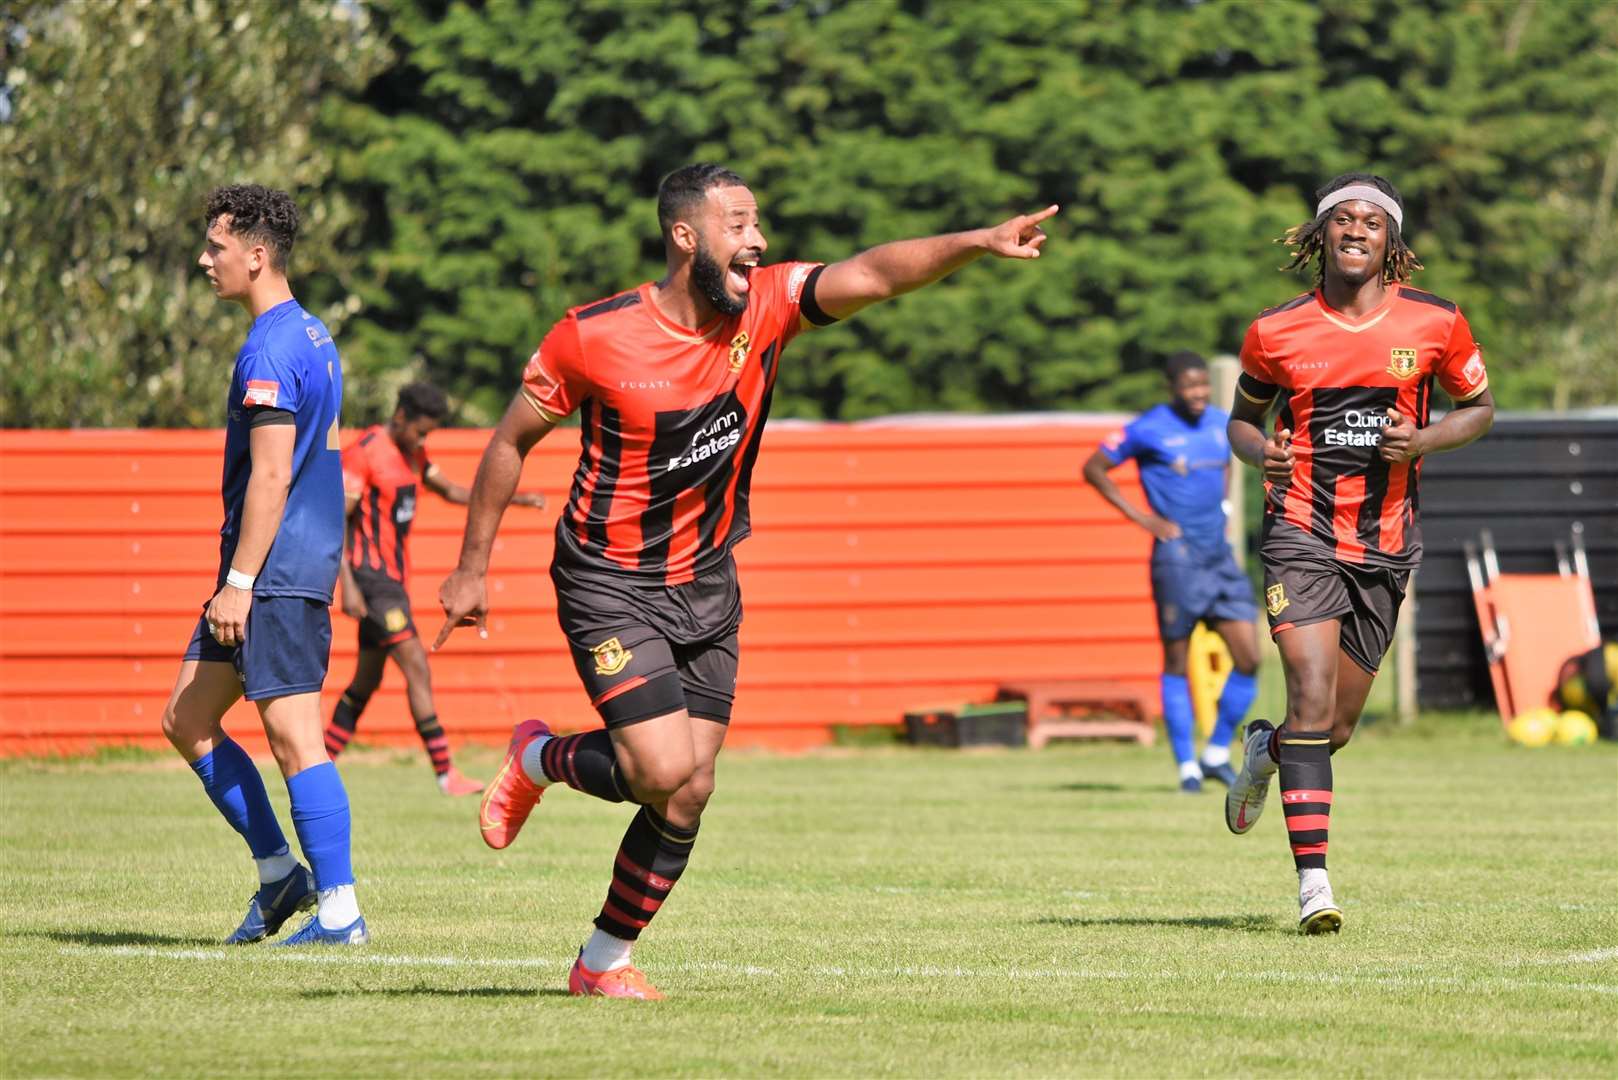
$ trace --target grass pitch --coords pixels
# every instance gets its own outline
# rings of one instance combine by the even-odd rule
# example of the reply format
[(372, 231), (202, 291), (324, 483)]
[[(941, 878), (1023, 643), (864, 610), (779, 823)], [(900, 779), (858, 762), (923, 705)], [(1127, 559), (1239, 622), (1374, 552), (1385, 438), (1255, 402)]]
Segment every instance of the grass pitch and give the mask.
[[(547, 798), (514, 848), (490, 853), (477, 838), (475, 801), (441, 798), (419, 753), (364, 753), (342, 761), (356, 816), (355, 865), (374, 944), (362, 950), (221, 949), (253, 886), (244, 848), (218, 818), (189, 771), (160, 756), (0, 763), (0, 1070), (7, 1076), (945, 1075), (1614, 1076), (1618, 1062), (1618, 748), (1512, 750), (1492, 722), (1452, 720), (1408, 732), (1368, 731), (1337, 759), (1330, 865), (1347, 923), (1340, 937), (1298, 937), (1295, 882), (1277, 805), (1248, 837), (1226, 834), (1219, 795), (1180, 796), (1165, 749), (1060, 746), (1041, 753), (851, 749), (799, 757), (728, 754), (690, 869), (637, 950), (637, 961), (671, 998), (659, 1005), (569, 998), (565, 971), (600, 902), (612, 853), (630, 812), (563, 790)], [(461, 767), (488, 776), (494, 752), (466, 751)], [(271, 775), (268, 787), (286, 823), (284, 787)]]

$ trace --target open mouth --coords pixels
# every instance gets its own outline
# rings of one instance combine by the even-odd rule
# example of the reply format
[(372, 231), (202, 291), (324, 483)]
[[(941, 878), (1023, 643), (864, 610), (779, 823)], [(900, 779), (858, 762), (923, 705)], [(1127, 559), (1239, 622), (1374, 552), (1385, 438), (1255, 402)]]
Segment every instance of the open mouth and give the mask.
[(732, 292), (743, 295), (747, 294), (750, 288), (750, 275), (757, 266), (758, 261), (756, 255), (738, 256), (727, 268), (726, 279), (727, 286)]

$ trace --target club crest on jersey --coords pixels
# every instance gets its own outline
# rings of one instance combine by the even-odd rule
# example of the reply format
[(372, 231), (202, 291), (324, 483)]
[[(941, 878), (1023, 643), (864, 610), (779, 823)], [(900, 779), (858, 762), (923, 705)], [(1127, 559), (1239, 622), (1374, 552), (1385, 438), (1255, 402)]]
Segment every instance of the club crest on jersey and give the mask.
[(634, 655), (631, 651), (623, 647), (617, 637), (613, 637), (591, 648), (596, 663), (595, 670), (598, 675), (615, 675), (623, 671)]
[(390, 633), (395, 633), (404, 630), (408, 623), (408, 617), (402, 608), (395, 607), (387, 611), (384, 620), (385, 629)]
[(1266, 588), (1265, 595), (1267, 613), (1272, 617), (1278, 616), (1291, 602), (1285, 596), (1283, 583), (1277, 583)]
[(730, 343), (729, 369), (733, 372), (740, 372), (746, 362), (751, 342), (748, 334), (744, 331), (737, 334)]
[(1405, 348), (1392, 348), (1390, 363), (1386, 370), (1397, 378), (1402, 379), (1408, 379), (1418, 375), (1417, 350)]

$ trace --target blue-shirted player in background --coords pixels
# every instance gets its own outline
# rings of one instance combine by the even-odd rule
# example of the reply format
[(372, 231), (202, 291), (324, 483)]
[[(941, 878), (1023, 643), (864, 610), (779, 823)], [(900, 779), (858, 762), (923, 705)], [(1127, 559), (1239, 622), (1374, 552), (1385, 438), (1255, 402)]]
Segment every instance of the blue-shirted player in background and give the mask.
[[(284, 272), (299, 223), (296, 208), (288, 195), (254, 184), (216, 189), (206, 203), (206, 245), (198, 261), (221, 298), (242, 304), (254, 321), (236, 361), (229, 392), (222, 488), (224, 511), (216, 589), (188, 645), (162, 721), (165, 735), (196, 772), (212, 802), (249, 845), (261, 884), (230, 943), (256, 942), (274, 934), (295, 912), (317, 906), (316, 914), (279, 944), (363, 944), (368, 932), (357, 906), (350, 857), (350, 810), (345, 788), (325, 751), (319, 693), (327, 671), (331, 631), (329, 609), (342, 551), (345, 516), (338, 429), (343, 380), (338, 353), (325, 326), (295, 301)], [(310, 871), (291, 854), (255, 764), (221, 727), (225, 712), (243, 695), (255, 704), (289, 792), (293, 824)]]
[[(1230, 741), (1256, 695), (1257, 643), (1255, 624), (1257, 610), (1249, 580), (1237, 565), (1225, 535), (1230, 449), (1225, 431), (1228, 413), (1210, 405), (1211, 385), (1205, 360), (1192, 351), (1171, 355), (1165, 366), (1172, 401), (1153, 407), (1108, 439), (1084, 465), (1084, 477), (1102, 496), (1153, 536), (1151, 579), (1164, 655), (1161, 689), (1165, 723), (1179, 770), (1182, 791), (1200, 792), (1204, 776), (1229, 786), (1236, 778), (1230, 763)], [(1233, 666), (1218, 703), (1217, 721), (1199, 761), (1194, 752), (1194, 715), (1187, 677), (1187, 657), (1190, 635), (1200, 620), (1221, 635), (1231, 653)], [(1151, 510), (1135, 507), (1109, 478), (1108, 470), (1135, 458)]]

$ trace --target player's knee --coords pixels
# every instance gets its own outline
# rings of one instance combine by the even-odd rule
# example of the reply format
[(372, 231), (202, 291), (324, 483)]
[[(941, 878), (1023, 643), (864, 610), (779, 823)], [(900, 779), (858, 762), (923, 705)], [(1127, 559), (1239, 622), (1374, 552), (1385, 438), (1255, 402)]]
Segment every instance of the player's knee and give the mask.
[(631, 789), (640, 801), (646, 803), (662, 803), (676, 795), (692, 778), (694, 764), (689, 757), (659, 760), (623, 770)]
[(671, 803), (676, 803), (688, 818), (699, 818), (705, 809), (715, 790), (714, 772), (711, 768), (697, 770), (688, 781), (671, 799)]

